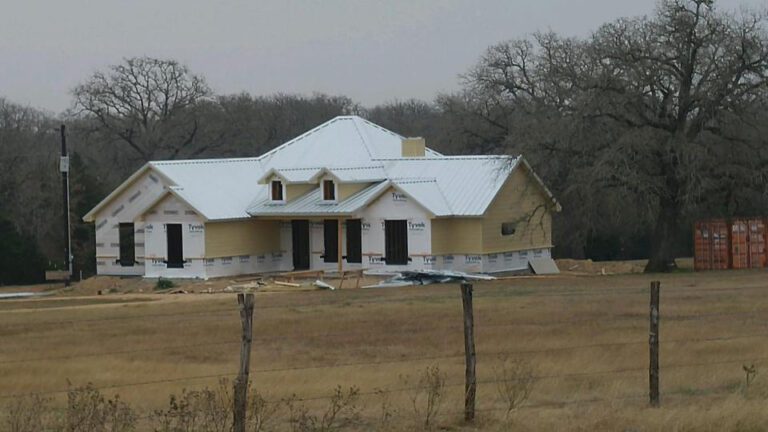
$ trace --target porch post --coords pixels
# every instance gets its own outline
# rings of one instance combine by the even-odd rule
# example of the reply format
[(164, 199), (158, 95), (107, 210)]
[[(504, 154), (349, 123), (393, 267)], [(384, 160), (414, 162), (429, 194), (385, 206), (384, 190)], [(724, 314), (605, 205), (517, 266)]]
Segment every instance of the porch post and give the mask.
[(342, 256), (343, 256), (342, 251), (342, 226), (343, 218), (339, 217), (338, 220), (337, 239), (338, 237), (337, 244), (337, 260), (338, 272), (340, 277), (343, 269)]

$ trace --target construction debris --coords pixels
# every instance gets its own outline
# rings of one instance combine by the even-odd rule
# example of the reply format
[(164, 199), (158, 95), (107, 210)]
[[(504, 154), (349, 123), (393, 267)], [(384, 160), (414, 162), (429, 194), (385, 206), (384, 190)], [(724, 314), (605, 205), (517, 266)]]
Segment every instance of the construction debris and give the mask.
[[(225, 290), (232, 291), (237, 291), (242, 292), (258, 290), (262, 286), (266, 285), (266, 283), (260, 280), (257, 280), (252, 282), (227, 286)], [(209, 292), (211, 291), (209, 287)]]
[(540, 258), (534, 258), (529, 261), (529, 265), (533, 273), (537, 275), (559, 274), (560, 272), (555, 262), (552, 258), (546, 257), (542, 257)]
[(320, 289), (335, 290), (337, 289), (333, 286), (321, 280), (317, 280), (312, 284), (315, 286), (319, 288)]
[(301, 287), (301, 284), (297, 283), (288, 282), (280, 281), (274, 281), (272, 282), (276, 285), (291, 287)]
[(40, 293), (28, 292), (16, 292), (14, 293), (0, 293), (0, 299), (14, 299), (27, 298), (39, 296), (41, 295)]
[(416, 285), (425, 285), (439, 283), (458, 283), (470, 281), (485, 280), (495, 280), (496, 278), (488, 275), (472, 274), (458, 271), (446, 270), (421, 270), (419, 271), (403, 271), (398, 273), (394, 276), (375, 285), (364, 286), (363, 288), (377, 288), (398, 287)]

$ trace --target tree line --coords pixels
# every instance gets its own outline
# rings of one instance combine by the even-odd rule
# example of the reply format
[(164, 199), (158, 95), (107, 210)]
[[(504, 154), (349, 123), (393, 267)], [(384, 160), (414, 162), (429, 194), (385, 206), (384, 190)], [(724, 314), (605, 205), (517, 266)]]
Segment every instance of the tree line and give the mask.
[(0, 283), (39, 281), (44, 268), (59, 264), (63, 243), (57, 163), (57, 124), (67, 123), (72, 151), (72, 212), (75, 265), (87, 275), (95, 271), (93, 228), (82, 223), (80, 217), (147, 160), (257, 156), (337, 115), (357, 114), (405, 136), (425, 136), (430, 147), (446, 154), (524, 154), (564, 206), (554, 222), (555, 256), (601, 259), (649, 258), (648, 271), (674, 270), (676, 257), (691, 254), (692, 221), (703, 217), (768, 215), (768, 148), (765, 143), (768, 75), (768, 37), (764, 13), (719, 11), (715, 0), (662, 0), (651, 15), (608, 22), (583, 39), (547, 32), (495, 44), (481, 54), (476, 64), (460, 75), (461, 89), (429, 101), (401, 100), (366, 108), (346, 96), (321, 94), (223, 95), (214, 93), (204, 78), (173, 59), (130, 58), (87, 77), (72, 89), (72, 107), (58, 116), (0, 98), (0, 229), (5, 234), (0, 245)]

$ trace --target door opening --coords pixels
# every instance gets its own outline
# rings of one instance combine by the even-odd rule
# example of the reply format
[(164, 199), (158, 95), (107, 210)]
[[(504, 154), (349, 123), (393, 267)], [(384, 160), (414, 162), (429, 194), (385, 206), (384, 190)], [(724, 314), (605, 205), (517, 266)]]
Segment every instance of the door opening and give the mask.
[(182, 224), (166, 224), (167, 246), (167, 268), (183, 268), (184, 264), (183, 254), (182, 231)]
[(349, 263), (362, 263), (361, 220), (359, 219), (350, 219), (346, 221), (346, 261)]
[(387, 265), (406, 265), (408, 262), (408, 255), (407, 220), (385, 220), (385, 260)]
[(323, 258), (325, 263), (338, 263), (338, 258), (339, 247), (338, 238), (338, 221), (334, 219), (326, 219), (324, 222), (324, 254)]
[(310, 267), (310, 251), (309, 228), (309, 220), (291, 220), (292, 230), (293, 265), (294, 270), (308, 270)]

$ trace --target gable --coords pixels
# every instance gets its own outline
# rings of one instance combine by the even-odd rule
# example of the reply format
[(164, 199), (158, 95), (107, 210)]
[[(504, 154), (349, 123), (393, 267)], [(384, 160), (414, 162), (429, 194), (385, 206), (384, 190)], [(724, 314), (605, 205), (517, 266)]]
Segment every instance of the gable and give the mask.
[(561, 212), (561, 206), (531, 167), (521, 156), (519, 161), (516, 165), (514, 169), (504, 181), (484, 212), (484, 216), (490, 211), (496, 210), (503, 205), (512, 206), (521, 205), (517, 203), (536, 203), (537, 207), (541, 207), (550, 211)]
[[(482, 219), (482, 242), (484, 253), (492, 253), (507, 251), (537, 248), (550, 248), (552, 243), (551, 234), (552, 212), (557, 210), (557, 203), (550, 198), (541, 184), (528, 168), (521, 166), (511, 173), (486, 211)], [(505, 223), (508, 228), (506, 234), (502, 228)], [(510, 234), (509, 229), (515, 230)]]
[(166, 193), (167, 180), (145, 165), (131, 176), (83, 217), (83, 221), (90, 222), (98, 220), (104, 221), (109, 219), (120, 222), (131, 222), (159, 198)]

